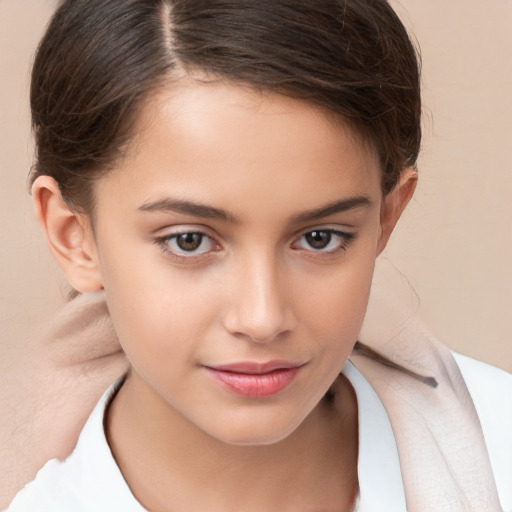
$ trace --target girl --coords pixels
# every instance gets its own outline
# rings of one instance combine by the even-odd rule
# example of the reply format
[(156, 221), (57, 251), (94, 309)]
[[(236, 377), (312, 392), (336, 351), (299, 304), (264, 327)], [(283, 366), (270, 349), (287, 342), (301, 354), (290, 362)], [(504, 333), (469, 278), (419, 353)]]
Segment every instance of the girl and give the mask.
[(414, 191), (420, 139), (420, 94), (417, 56), (402, 25), (385, 0), (239, 1), (104, 0), (100, 2), (69, 0), (60, 5), (39, 48), (33, 71), (31, 98), (37, 150), (32, 189), (37, 214), (51, 251), (82, 300), (106, 300), (115, 331), (131, 366), (127, 375), (108, 390), (90, 417), (71, 456), (65, 461), (51, 460), (13, 502), (9, 510), (361, 510), (498, 510), (510, 507), (508, 488), (510, 436), (485, 405), (493, 398), (503, 411), (510, 406), (510, 397), (495, 398), (511, 382), (504, 375), (458, 360), (469, 388), (487, 372), (488, 386), (473, 392), (474, 406), (451, 354), (428, 339), (419, 344), (403, 338), (383, 356), (357, 342), (365, 311), (375, 262)]

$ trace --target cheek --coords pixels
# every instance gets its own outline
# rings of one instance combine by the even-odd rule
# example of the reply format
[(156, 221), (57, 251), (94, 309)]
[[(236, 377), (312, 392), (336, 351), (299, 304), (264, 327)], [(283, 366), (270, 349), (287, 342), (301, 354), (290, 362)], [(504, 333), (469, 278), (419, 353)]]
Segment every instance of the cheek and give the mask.
[(341, 371), (359, 337), (368, 302), (373, 272), (373, 265), (371, 259), (365, 263), (360, 260), (355, 264), (347, 265), (333, 275), (321, 290), (316, 289), (316, 293), (311, 293), (311, 287), (304, 313), (309, 320), (305, 334), (306, 339), (315, 340), (317, 357), (314, 369), (320, 394), (316, 393), (313, 399), (318, 400), (332, 384)]
[(300, 305), (303, 318), (309, 318), (311, 327), (319, 332), (323, 332), (326, 339), (331, 340), (338, 345), (346, 340), (348, 344), (355, 342), (360, 331), (368, 303), (375, 262), (374, 244), (370, 243), (368, 247), (364, 244), (360, 244), (359, 248), (351, 254), (347, 252), (347, 259), (334, 269), (316, 276), (312, 275), (305, 283), (300, 293), (302, 299)]
[(117, 249), (102, 256), (102, 271), (107, 277), (104, 281), (107, 302), (112, 320), (121, 344), (132, 365), (143, 373), (158, 361), (166, 372), (174, 361), (191, 360), (195, 344), (215, 316), (215, 307), (216, 302), (212, 288), (189, 273), (177, 271), (163, 261), (157, 249), (151, 247), (138, 253), (133, 250), (128, 257), (119, 258)]
[[(317, 384), (322, 396), (338, 376), (351, 353), (360, 333), (368, 302), (373, 272), (373, 259), (362, 254), (357, 258), (352, 258), (331, 275), (329, 280), (324, 283), (323, 289), (317, 289), (315, 294), (311, 296), (309, 306), (310, 330), (306, 334), (307, 338), (315, 340), (318, 357), (314, 370), (317, 380)], [(322, 397), (317, 394), (314, 399)]]

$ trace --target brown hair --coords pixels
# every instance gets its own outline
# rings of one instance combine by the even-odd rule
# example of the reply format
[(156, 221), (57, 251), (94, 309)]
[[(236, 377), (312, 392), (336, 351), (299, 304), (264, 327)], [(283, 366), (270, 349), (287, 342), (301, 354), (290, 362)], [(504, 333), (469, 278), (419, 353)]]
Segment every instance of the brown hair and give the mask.
[(38, 49), (32, 73), (31, 103), (36, 144), (36, 159), (31, 179), (44, 174), (55, 178), (65, 199), (78, 210), (89, 211), (93, 206), (91, 182), (110, 170), (120, 156), (133, 131), (138, 110), (151, 93), (190, 70), (203, 70), (210, 76), (251, 85), (258, 89), (270, 90), (312, 102), (339, 115), (376, 151), (381, 163), (383, 194), (391, 190), (405, 167), (415, 166), (420, 146), (420, 90), (418, 57), (404, 27), (386, 0), (64, 0), (57, 10)]

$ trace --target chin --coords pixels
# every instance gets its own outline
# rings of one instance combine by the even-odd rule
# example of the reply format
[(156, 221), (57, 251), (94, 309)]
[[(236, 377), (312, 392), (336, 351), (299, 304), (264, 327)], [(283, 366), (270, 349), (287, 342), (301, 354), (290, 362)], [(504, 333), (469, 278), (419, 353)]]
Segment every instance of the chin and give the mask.
[(246, 447), (266, 446), (276, 444), (287, 438), (293, 431), (284, 433), (280, 432), (270, 432), (266, 435), (259, 432), (255, 432), (251, 431), (236, 433), (230, 432), (228, 436), (218, 439), (223, 442), (235, 446), (248, 446)]
[(227, 421), (224, 425), (220, 425), (216, 428), (209, 430), (205, 430), (210, 436), (224, 443), (237, 446), (263, 446), (275, 444), (285, 439), (289, 436), (298, 428), (301, 423), (293, 422), (283, 422), (282, 419), (270, 418), (263, 422), (261, 417), (252, 421), (246, 418), (242, 421)]

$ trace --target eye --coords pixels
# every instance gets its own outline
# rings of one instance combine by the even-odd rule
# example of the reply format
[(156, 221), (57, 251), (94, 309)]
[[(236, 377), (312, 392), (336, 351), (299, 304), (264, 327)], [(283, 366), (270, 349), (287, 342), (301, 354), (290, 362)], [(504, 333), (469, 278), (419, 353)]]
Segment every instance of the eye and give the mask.
[(303, 234), (294, 244), (294, 248), (311, 251), (319, 253), (331, 253), (341, 249), (346, 249), (351, 241), (355, 238), (355, 234), (331, 229), (316, 229)]
[(165, 251), (182, 258), (197, 256), (208, 253), (216, 249), (217, 245), (212, 238), (205, 234), (206, 233), (190, 231), (191, 232), (185, 232), (177, 233), (162, 237), (156, 240), (157, 244)]

